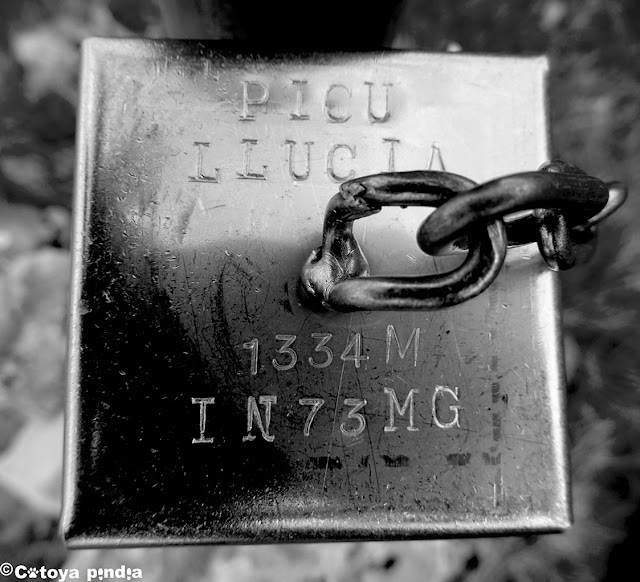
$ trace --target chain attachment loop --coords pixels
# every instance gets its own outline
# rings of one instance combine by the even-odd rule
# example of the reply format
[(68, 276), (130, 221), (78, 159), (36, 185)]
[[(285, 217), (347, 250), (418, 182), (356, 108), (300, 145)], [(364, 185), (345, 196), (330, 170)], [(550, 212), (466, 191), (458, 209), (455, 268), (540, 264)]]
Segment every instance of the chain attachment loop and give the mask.
[[(595, 225), (622, 205), (627, 195), (626, 187), (617, 182), (607, 184), (562, 161), (552, 161), (542, 166), (539, 171), (510, 175), (479, 185), (465, 177), (446, 172), (422, 171), (383, 173), (350, 180), (342, 184), (339, 192), (329, 202), (325, 213), (322, 245), (312, 252), (302, 269), (301, 286), (312, 302), (323, 308), (341, 311), (366, 310), (428, 310), (452, 306), (472, 298), (486, 289), (499, 273), (505, 258), (507, 247), (536, 242), (549, 267), (556, 270), (570, 268), (575, 262), (574, 245), (591, 241), (595, 236)], [(467, 257), (459, 267), (448, 273), (434, 275), (394, 277), (371, 276), (367, 260), (353, 233), (353, 221), (380, 212), (383, 206), (429, 206), (437, 208), (419, 227), (417, 237), (418, 246), (430, 256), (468, 250)], [(533, 214), (503, 223), (504, 216), (523, 210), (532, 210)]]

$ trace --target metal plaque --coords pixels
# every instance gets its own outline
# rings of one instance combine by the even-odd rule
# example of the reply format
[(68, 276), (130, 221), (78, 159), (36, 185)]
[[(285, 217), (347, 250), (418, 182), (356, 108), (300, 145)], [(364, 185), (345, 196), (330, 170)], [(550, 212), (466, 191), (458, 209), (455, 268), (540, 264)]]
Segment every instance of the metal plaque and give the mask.
[[(63, 528), (70, 547), (117, 544), (230, 543), (355, 539), (398, 539), (559, 531), (570, 523), (565, 433), (563, 427), (564, 389), (557, 281), (533, 245), (510, 249), (502, 273), (486, 292), (462, 305), (437, 311), (334, 313), (309, 309), (298, 291), (301, 266), (321, 240), (324, 207), (344, 179), (392, 170), (443, 169), (480, 181), (537, 167), (548, 158), (544, 59), (397, 52), (289, 55), (244, 53), (214, 44), (128, 40), (89, 40), (84, 46), (77, 196)], [(429, 274), (460, 264), (461, 256), (432, 258), (419, 250), (414, 235), (428, 208), (389, 208), (354, 225), (374, 274)]]

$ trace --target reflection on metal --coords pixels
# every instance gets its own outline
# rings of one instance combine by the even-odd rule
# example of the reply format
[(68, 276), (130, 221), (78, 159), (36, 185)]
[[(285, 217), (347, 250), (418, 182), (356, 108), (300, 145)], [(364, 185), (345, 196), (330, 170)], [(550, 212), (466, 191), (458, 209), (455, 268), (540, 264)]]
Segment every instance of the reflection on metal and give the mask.
[[(545, 60), (400, 53), (262, 55), (226, 52), (214, 44), (93, 39), (85, 45), (80, 130), (63, 527), (70, 546), (256, 542), (341, 539), (398, 539), (558, 531), (570, 523), (563, 409), (563, 375), (557, 280), (532, 243), (509, 249), (501, 272), (486, 292), (460, 305), (436, 311), (316, 312), (298, 295), (300, 266), (321, 241), (322, 212), (337, 189), (332, 176), (365, 175), (388, 171), (391, 159), (398, 172), (424, 167), (435, 142), (449, 171), (479, 182), (537, 167), (548, 158), (544, 92)], [(387, 275), (432, 275), (457, 269), (460, 256), (429, 257), (420, 250), (414, 236), (430, 209), (390, 207), (353, 223), (354, 234), (366, 250), (371, 272)], [(329, 110), (346, 121), (336, 124), (325, 115), (327, 89), (338, 84), (349, 88), (349, 100)]]

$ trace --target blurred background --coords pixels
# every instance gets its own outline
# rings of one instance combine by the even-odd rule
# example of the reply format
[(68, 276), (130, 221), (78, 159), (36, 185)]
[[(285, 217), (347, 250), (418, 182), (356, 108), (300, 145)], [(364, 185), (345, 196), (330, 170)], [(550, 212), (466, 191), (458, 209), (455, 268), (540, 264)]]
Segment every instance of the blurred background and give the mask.
[[(560, 535), (485, 540), (246, 547), (66, 551), (57, 533), (60, 499), (67, 307), (70, 269), (69, 252), (80, 41), (88, 36), (175, 36), (180, 29), (199, 34), (196, 23), (176, 25), (180, 9), (199, 0), (162, 0), (162, 7), (152, 0), (1, 0), (0, 5), (0, 561), (37, 567), (139, 567), (147, 581), (297, 580), (311, 582), (365, 580), (504, 581), (572, 580), (585, 581), (631, 579), (640, 530), (640, 242), (638, 188), (640, 184), (640, 4), (635, 0), (447, 0), (387, 2), (380, 19), (377, 6), (349, 2), (322, 4), (329, 9), (353, 10), (355, 17), (376, 20), (375, 34), (365, 42), (367, 26), (357, 36), (329, 35), (337, 44), (371, 46), (371, 42), (401, 48), (518, 54), (547, 53), (551, 62), (550, 103), (553, 154), (605, 180), (618, 179), (630, 185), (630, 199), (624, 209), (601, 226), (598, 250), (590, 262), (562, 275), (575, 526)], [(287, 34), (281, 10), (310, 10), (287, 1), (261, 7), (259, 31), (249, 24), (238, 26), (231, 10), (206, 35), (260, 42), (272, 33), (268, 18), (283, 31), (280, 44), (286, 46)], [(324, 38), (327, 30), (301, 26), (289, 30), (292, 37)]]

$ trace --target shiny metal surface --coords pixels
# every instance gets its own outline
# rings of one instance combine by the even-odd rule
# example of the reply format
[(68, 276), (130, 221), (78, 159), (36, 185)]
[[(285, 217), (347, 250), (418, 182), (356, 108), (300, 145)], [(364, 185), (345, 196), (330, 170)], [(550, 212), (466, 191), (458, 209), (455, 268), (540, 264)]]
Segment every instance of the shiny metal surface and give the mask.
[[(306, 308), (297, 291), (300, 266), (321, 241), (322, 212), (341, 181), (353, 176), (392, 170), (445, 169), (478, 181), (536, 167), (548, 158), (544, 96), (545, 60), (397, 53), (262, 55), (219, 50), (216, 45), (94, 39), (85, 44), (80, 130), (63, 526), (68, 545), (76, 546), (410, 538), (506, 534), (563, 530), (570, 522), (557, 280), (532, 244), (509, 250), (504, 268), (488, 291), (460, 306), (432, 312), (319, 313)], [(418, 249), (414, 234), (428, 212), (424, 208), (388, 209), (355, 223), (356, 235), (366, 247), (372, 271), (382, 274), (423, 274), (452, 269), (461, 257), (430, 258)]]

